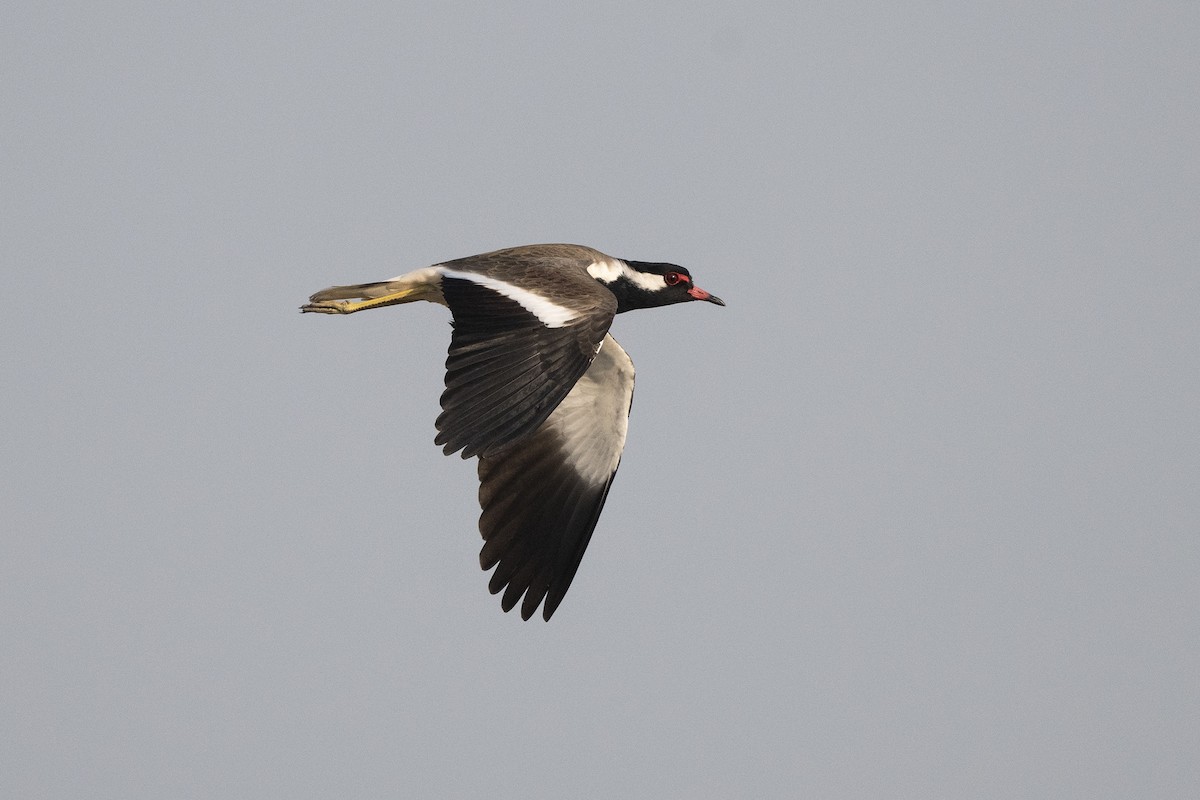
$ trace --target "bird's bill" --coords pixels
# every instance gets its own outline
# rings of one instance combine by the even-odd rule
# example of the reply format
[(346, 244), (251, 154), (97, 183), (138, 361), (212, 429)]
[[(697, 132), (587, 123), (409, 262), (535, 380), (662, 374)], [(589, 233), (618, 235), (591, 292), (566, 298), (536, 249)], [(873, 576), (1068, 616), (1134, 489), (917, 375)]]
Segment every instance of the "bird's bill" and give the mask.
[(718, 297), (694, 285), (687, 290), (687, 294), (696, 300), (701, 300), (713, 303), (720, 306), (725, 306), (725, 303)]

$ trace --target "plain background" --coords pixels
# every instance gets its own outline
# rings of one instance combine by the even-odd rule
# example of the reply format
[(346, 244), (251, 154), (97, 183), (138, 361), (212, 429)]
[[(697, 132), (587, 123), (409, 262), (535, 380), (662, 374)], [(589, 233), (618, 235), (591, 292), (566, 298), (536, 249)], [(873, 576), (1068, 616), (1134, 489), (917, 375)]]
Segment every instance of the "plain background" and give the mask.
[[(13, 798), (682, 797), (1187, 798), (1200, 787), (1200, 411), (1200, 7), (1195, 3), (56, 3), (16, 2), (0, 10), (0, 244), (3, 262), (0, 593), (0, 795)], [(331, 284), (375, 280), (450, 258), (540, 240), (586, 243), (619, 257), (680, 262), (729, 307), (697, 304), (621, 316), (613, 329), (640, 369), (629, 444), (605, 514), (570, 594), (551, 624), (502, 615), (478, 567), (474, 464), (442, 457), (432, 443), (448, 329), (445, 309), (423, 304), (334, 319), (296, 313), (309, 293)]]

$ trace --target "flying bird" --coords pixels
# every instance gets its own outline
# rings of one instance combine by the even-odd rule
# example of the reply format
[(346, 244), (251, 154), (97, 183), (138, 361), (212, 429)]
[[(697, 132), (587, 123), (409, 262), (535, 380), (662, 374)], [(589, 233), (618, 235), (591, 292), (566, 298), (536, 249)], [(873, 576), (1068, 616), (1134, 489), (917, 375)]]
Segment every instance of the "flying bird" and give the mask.
[(482, 569), (493, 569), (488, 588), (494, 594), (504, 591), (500, 604), (506, 613), (521, 601), (521, 617), (528, 621), (541, 603), (543, 619), (549, 620), (565, 596), (595, 528), (622, 456), (634, 386), (633, 362), (608, 331), (616, 313), (697, 300), (724, 306), (724, 301), (693, 284), (689, 270), (674, 264), (617, 259), (580, 244), (541, 244), (504, 249), (425, 267), (385, 281), (329, 288), (313, 294), (301, 312), (343, 314), (421, 300), (447, 305), (454, 317), (435, 441), (449, 455), (460, 451), (463, 458), (478, 457)]

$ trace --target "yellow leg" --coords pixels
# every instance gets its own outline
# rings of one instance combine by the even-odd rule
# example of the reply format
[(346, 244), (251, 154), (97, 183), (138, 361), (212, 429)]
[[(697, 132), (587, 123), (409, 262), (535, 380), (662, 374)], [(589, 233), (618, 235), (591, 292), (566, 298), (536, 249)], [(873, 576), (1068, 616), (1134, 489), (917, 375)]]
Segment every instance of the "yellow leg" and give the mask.
[(350, 314), (363, 310), (424, 299), (424, 295), (428, 292), (427, 287), (419, 286), (405, 289), (380, 296), (357, 301), (345, 300), (325, 300), (312, 302), (301, 307), (302, 312), (333, 314)]

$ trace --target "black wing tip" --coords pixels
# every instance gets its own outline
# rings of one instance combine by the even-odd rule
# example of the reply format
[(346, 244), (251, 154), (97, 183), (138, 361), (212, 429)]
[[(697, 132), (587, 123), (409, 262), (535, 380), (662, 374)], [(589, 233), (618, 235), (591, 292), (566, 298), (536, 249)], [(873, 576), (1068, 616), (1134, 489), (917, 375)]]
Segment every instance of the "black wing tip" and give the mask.
[(501, 583), (495, 580), (495, 573), (489, 584), (489, 592), (494, 595), (504, 592), (501, 598), (501, 608), (504, 613), (509, 613), (520, 603), (521, 607), (519, 613), (522, 620), (527, 621), (533, 618), (539, 606), (542, 606), (542, 615), (543, 621), (549, 621), (561, 603), (566, 591), (558, 592), (552, 586), (535, 604), (527, 601), (534, 595), (528, 594), (534, 589), (530, 586), (523, 587), (518, 592), (512, 582)]
[(485, 450), (478, 443), (474, 445), (460, 437), (453, 437), (442, 429), (435, 437), (434, 444), (441, 447), (445, 456), (450, 456), (461, 450), (461, 458), (466, 460), (478, 455)]
[(550, 595), (554, 594), (552, 592), (547, 594), (547, 596), (542, 604), (544, 621), (549, 621), (561, 602), (562, 596), (556, 599)]
[(456, 433), (441, 427), (445, 422), (440, 416), (436, 423), (439, 431), (434, 440), (435, 445), (441, 447), (444, 455), (449, 456), (461, 450), (461, 457), (465, 460), (478, 456), (485, 457), (493, 457), (499, 455), (517, 442), (529, 437), (543, 421), (527, 422), (514, 429), (490, 431), (490, 436), (480, 436), (474, 431)]
[[(497, 549), (488, 550), (492, 533), (504, 534), (503, 528), (488, 530), (485, 522), (491, 503), (483, 502), (484, 510), (481, 520), (481, 530), (486, 542), (480, 553), (480, 565), (485, 570), (495, 567), (489, 580), (489, 591), (494, 595), (502, 592), (501, 609), (507, 613), (520, 603), (522, 620), (530, 620), (541, 605), (543, 619), (548, 622), (563, 601), (571, 586), (604, 506), (615, 475), (615, 469), (603, 486), (586, 490), (580, 496), (577, 489), (567, 495), (575, 499), (566, 505), (571, 509), (566, 519), (554, 521), (549, 529), (540, 524), (549, 520), (536, 520), (539, 524), (531, 528), (520, 522), (526, 536), (533, 535), (534, 539), (514, 551), (512, 542), (506, 542)], [(561, 538), (569, 544), (569, 552), (545, 547), (545, 535), (548, 530), (556, 532), (555, 539)], [(553, 503), (553, 499), (535, 493), (533, 498), (538, 504)], [(490, 470), (491, 462), (481, 461), (481, 473)]]

